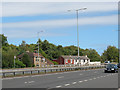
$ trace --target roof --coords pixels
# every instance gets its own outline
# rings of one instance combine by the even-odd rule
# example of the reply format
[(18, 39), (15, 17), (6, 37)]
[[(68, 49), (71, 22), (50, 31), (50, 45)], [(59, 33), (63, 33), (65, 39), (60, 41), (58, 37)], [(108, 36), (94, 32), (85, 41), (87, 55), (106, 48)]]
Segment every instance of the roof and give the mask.
[(79, 59), (77, 58), (82, 59), (90, 59), (86, 56), (66, 56), (62, 55), (61, 57), (63, 57), (65, 59)]
[[(31, 57), (38, 56), (38, 53), (26, 52), (27, 56), (28, 55)], [(25, 53), (23, 53), (17, 56), (20, 58), (23, 57), (23, 56)], [(43, 57), (42, 56), (39, 52), (39, 57)]]
[[(30, 56), (31, 60), (34, 61), (32, 60), (34, 57), (38, 57), (38, 53), (28, 52), (26, 52), (26, 54)], [(47, 62), (47, 64), (53, 64), (51, 61), (45, 58)], [(21, 58), (22, 58), (25, 53), (21, 53), (23, 54), (21, 54), (16, 57)], [(42, 56), (39, 52), (39, 57), (45, 57), (43, 56)]]

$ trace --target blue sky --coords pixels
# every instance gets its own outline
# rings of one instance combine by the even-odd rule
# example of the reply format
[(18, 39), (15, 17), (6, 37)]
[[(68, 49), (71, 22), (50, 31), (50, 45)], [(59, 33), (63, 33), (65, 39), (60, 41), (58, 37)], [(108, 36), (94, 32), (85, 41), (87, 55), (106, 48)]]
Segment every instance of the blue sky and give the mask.
[[(113, 45), (117, 47), (118, 47), (118, 22), (117, 24), (118, 16), (118, 3), (108, 2), (100, 2), (96, 3), (92, 2), (81, 3), (56, 3), (58, 2), (54, 3), (53, 2), (49, 3), (42, 3), (44, 2), (36, 3), (25, 3), (20, 2), (22, 3), (3, 3), (3, 4), (2, 8), (3, 12), (2, 16), (0, 16), (0, 20), (2, 18), (2, 29), (2, 33), (4, 33), (8, 38), (8, 43), (18, 45), (23, 41), (21, 40), (25, 40), (27, 44), (36, 43), (37, 41), (37, 32), (44, 31), (39, 34), (40, 39), (43, 40), (47, 40), (51, 43), (52, 43), (56, 45), (61, 45), (66, 46), (73, 45), (77, 46), (77, 36), (76, 17), (76, 13), (74, 10), (79, 8), (86, 7), (87, 7), (87, 11), (79, 11), (79, 40), (80, 48), (86, 49), (87, 48), (91, 48), (96, 49), (97, 52), (101, 55), (108, 45)], [(69, 12), (66, 11), (70, 9), (73, 11)]]

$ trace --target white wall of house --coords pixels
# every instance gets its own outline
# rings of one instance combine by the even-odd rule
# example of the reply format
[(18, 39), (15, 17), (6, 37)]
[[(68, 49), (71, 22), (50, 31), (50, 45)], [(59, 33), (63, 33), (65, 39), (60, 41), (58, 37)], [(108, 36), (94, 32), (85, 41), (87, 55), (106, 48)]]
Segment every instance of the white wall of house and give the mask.
[[(92, 64), (94, 63), (90, 63), (90, 59), (87, 59), (83, 60), (85, 59), (78, 60), (80, 59), (75, 60), (74, 58), (74, 65), (83, 65), (88, 64)], [(66, 59), (65, 58), (64, 63), (68, 63), (68, 59)], [(71, 64), (72, 64), (72, 59), (69, 59)]]

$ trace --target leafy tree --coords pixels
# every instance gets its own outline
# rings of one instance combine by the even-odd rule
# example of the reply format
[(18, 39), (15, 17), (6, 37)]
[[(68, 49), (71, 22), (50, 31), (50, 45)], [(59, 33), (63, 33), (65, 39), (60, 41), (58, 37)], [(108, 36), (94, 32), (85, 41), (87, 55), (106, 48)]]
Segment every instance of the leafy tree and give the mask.
[(18, 60), (15, 60), (15, 67), (18, 68), (23, 68), (27, 65), (24, 64), (22, 64), (24, 63)]
[(90, 59), (92, 61), (100, 61), (101, 59), (100, 54), (99, 56), (98, 51), (97, 53), (95, 49), (85, 49), (87, 50), (83, 51), (83, 55), (87, 55)]
[(22, 58), (23, 65), (24, 63), (26, 66), (27, 67), (31, 67), (32, 65), (31, 60), (30, 62), (30, 57), (25, 53)]
[(53, 65), (58, 65), (58, 63), (54, 61), (51, 61), (55, 64)]
[(103, 61), (109, 60), (110, 61), (114, 60), (112, 61), (117, 62), (118, 62), (119, 56), (118, 49), (114, 46), (109, 46), (108, 45), (107, 50), (105, 50), (101, 57)]
[(24, 41), (23, 40), (20, 46), (19, 44), (20, 50), (20, 54), (25, 52), (27, 50), (26, 46), (26, 42)]
[(7, 38), (7, 37), (3, 35), (5, 34), (0, 34), (0, 43), (2, 43), (2, 46), (7, 46), (8, 45)]
[(5, 68), (13, 68), (14, 66), (14, 61), (13, 63), (14, 59), (14, 55), (15, 55), (13, 51), (9, 50), (10, 51), (5, 52), (7, 51), (2, 51), (2, 67)]

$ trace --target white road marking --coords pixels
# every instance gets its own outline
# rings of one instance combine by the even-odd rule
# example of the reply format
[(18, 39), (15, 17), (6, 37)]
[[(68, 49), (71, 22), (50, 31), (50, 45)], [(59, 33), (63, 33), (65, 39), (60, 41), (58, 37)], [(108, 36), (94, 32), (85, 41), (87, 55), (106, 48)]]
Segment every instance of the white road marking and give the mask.
[(36, 77), (41, 75), (34, 75), (36, 76), (30, 76), (32, 77)]
[(56, 86), (56, 88), (59, 88), (63, 86), (61, 86)]
[(101, 77), (96, 77), (99, 78)]
[(84, 74), (79, 74), (82, 75)]
[(84, 81), (79, 81), (80, 83)]
[(93, 79), (88, 79), (91, 80)]
[(28, 82), (23, 82), (26, 83)]
[(65, 86), (69, 86), (71, 84), (65, 84)]
[(83, 81), (87, 81), (89, 80), (85, 80)]
[(92, 78), (95, 79), (97, 78)]
[(64, 76), (60, 76), (62, 77), (56, 77), (59, 78), (64, 78)]
[(74, 82), (71, 84), (76, 84), (78, 82)]
[(102, 76), (105, 77), (107, 76)]
[(30, 81), (27, 83), (34, 83), (36, 81)]

